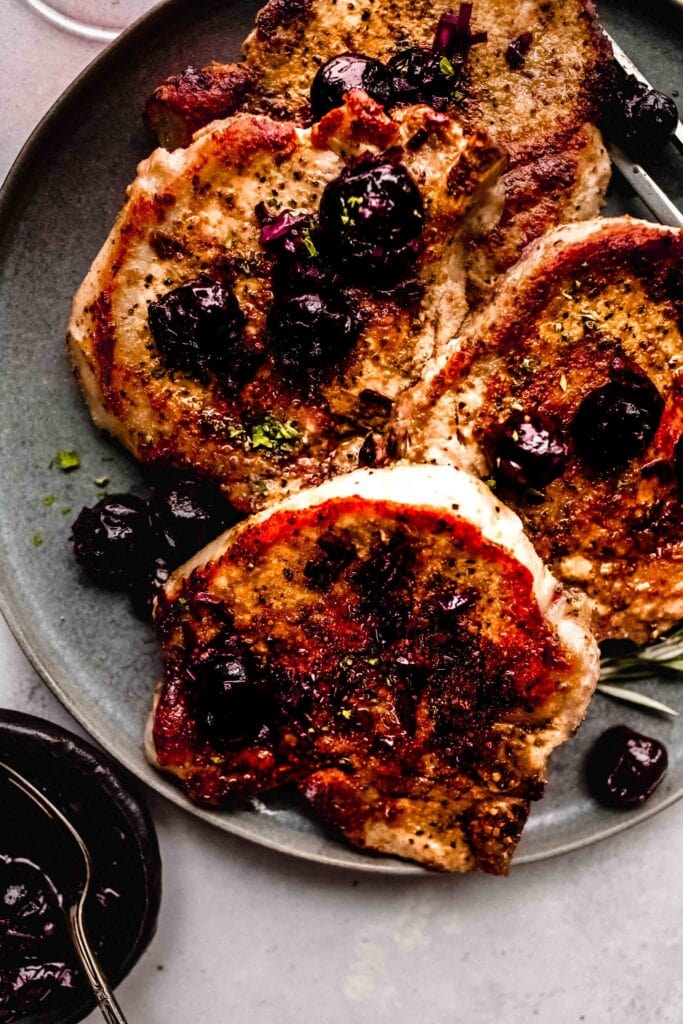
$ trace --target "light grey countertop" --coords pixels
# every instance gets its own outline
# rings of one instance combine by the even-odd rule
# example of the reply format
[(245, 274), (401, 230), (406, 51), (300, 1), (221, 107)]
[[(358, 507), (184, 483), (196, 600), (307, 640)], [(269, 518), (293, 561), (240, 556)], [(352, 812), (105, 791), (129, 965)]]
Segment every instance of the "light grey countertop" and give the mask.
[[(307, 1024), (402, 1024), (411, 1020), (429, 1024), (524, 1024), (535, 1020), (557, 1024), (617, 1024), (638, 1019), (673, 1024), (683, 1022), (683, 803), (608, 842), (541, 864), (514, 869), (508, 880), (485, 877), (387, 879), (329, 870), (268, 852), (213, 830), (150, 794), (164, 861), (164, 896), (158, 933), (148, 952), (118, 992), (131, 1024), (243, 1024)], [(98, 46), (57, 31), (18, 0), (0, 0), (0, 176), (5, 173), (27, 135), (62, 89), (98, 51)], [(80, 729), (44, 687), (0, 619), (0, 703)]]

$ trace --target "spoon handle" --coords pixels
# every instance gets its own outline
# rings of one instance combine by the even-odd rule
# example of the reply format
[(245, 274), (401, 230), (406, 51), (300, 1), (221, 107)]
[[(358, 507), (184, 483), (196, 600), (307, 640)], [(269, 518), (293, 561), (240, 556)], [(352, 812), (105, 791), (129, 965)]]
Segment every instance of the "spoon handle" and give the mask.
[(68, 919), (73, 941), (88, 981), (96, 998), (101, 1013), (107, 1024), (128, 1024), (118, 1004), (88, 940), (83, 922), (82, 905), (80, 901), (76, 905), (69, 908)]

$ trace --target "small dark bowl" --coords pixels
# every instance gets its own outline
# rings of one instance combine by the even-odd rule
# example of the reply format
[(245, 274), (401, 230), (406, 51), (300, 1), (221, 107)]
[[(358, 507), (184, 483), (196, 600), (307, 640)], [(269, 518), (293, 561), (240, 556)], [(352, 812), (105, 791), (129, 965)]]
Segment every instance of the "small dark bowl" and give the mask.
[[(8, 710), (0, 711), (0, 759), (18, 770), (46, 794), (74, 824), (87, 843), (93, 862), (93, 893), (121, 882), (122, 899), (107, 902), (92, 895), (86, 907), (85, 922), (97, 920), (102, 935), (92, 929), (92, 941), (110, 983), (114, 988), (127, 976), (151, 941), (155, 932), (161, 896), (161, 863), (155, 828), (132, 777), (116, 765), (109, 757), (70, 732), (40, 718)], [(56, 999), (45, 1010), (22, 1018), (22, 1024), (78, 1024), (97, 1006), (87, 984), (79, 972), (79, 982), (68, 997)], [(50, 855), (40, 843), (40, 824), (31, 820), (32, 830), (0, 828), (0, 853), (26, 857), (26, 844), (33, 844), (36, 860)], [(53, 826), (44, 818), (45, 833)]]

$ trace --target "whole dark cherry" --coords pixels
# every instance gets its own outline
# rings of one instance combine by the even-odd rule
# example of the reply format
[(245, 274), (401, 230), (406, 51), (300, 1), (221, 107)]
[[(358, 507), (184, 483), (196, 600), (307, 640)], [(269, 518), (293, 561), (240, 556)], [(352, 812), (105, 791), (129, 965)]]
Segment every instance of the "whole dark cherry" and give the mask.
[(175, 568), (203, 547), (239, 518), (238, 514), (215, 487), (190, 477), (159, 482), (153, 487), (149, 501), (151, 523), (171, 553), (165, 556)]
[(129, 583), (129, 596), (134, 613), (143, 621), (152, 621), (153, 601), (170, 577), (171, 569), (165, 557), (157, 556), (149, 565), (145, 565), (139, 573)]
[(572, 432), (576, 454), (585, 464), (598, 471), (608, 471), (622, 467), (645, 450), (652, 440), (660, 423), (664, 402), (656, 387), (645, 374), (624, 367), (620, 361), (614, 360), (611, 371), (612, 380), (589, 392), (580, 403), (572, 424)]
[(624, 725), (617, 725), (607, 730), (599, 737), (589, 753), (586, 765), (586, 776), (589, 789), (596, 800), (605, 806), (620, 809), (629, 809), (639, 805), (649, 798), (661, 782), (667, 770), (668, 758), (665, 746), (658, 740), (638, 733)]
[(274, 702), (270, 693), (260, 681), (254, 677), (254, 669), (247, 657), (239, 653), (231, 653), (211, 659), (199, 671), (200, 694), (196, 709), (196, 718), (199, 731), (205, 739), (218, 749), (242, 746), (257, 738), (268, 726), (275, 714)]
[(314, 119), (319, 120), (330, 110), (341, 105), (347, 92), (357, 89), (362, 90), (375, 100), (383, 105), (388, 105), (392, 97), (392, 82), (390, 73), (382, 62), (361, 54), (345, 53), (332, 58), (319, 68), (313, 80), (310, 93), (311, 108)]
[(405, 276), (415, 258), (417, 241), (423, 229), (425, 216), (423, 200), (419, 189), (407, 170), (400, 161), (400, 153), (390, 152), (374, 156), (366, 153), (344, 169), (339, 177), (328, 184), (323, 193), (320, 206), (320, 224), (326, 236), (329, 251), (341, 264), (345, 271), (364, 281)]
[(605, 121), (608, 132), (625, 147), (643, 155), (651, 155), (662, 149), (674, 132), (678, 119), (678, 111), (673, 98), (644, 84), (631, 75), (626, 75), (617, 65), (613, 75), (612, 95), (606, 111)]
[(289, 370), (295, 373), (312, 368), (322, 368), (339, 360), (357, 338), (362, 324), (341, 292), (334, 299), (325, 294), (308, 293), (288, 296), (276, 302), (268, 317), (267, 324), (274, 351), (280, 362)]
[(408, 103), (427, 102), (436, 107), (444, 107), (453, 97), (461, 77), (462, 64), (455, 56), (451, 59), (424, 47), (411, 47), (400, 52), (390, 59), (387, 66), (393, 78), (393, 100), (398, 103)]
[(170, 367), (194, 373), (214, 372), (221, 375), (226, 381), (235, 384), (242, 380), (250, 364), (249, 353), (243, 338), (245, 319), (233, 291), (228, 285), (206, 277), (200, 277), (168, 292), (148, 306), (148, 321), (152, 335), (161, 355)]
[(72, 537), (75, 559), (95, 581), (103, 586), (118, 589), (125, 588), (138, 571), (141, 564), (146, 564), (154, 547), (154, 541), (146, 502), (132, 494), (106, 496), (93, 507), (84, 507), (72, 525)]
[(562, 473), (567, 460), (568, 448), (559, 422), (552, 417), (537, 410), (532, 412), (514, 411), (500, 427), (494, 435), (494, 469), (496, 478), (517, 487), (541, 488), (548, 484)]

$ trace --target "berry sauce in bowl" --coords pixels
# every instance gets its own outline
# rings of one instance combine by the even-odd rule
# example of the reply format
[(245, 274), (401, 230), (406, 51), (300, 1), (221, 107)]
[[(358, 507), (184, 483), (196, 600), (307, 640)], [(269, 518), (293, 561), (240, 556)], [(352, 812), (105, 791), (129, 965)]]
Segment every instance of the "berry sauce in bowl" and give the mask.
[[(93, 865), (93, 877), (85, 912), (85, 924), (92, 945), (112, 988), (128, 974), (154, 935), (161, 896), (161, 865), (154, 825), (130, 778), (101, 752), (69, 732), (42, 719), (12, 711), (0, 712), (0, 760), (21, 773), (52, 800), (81, 834), (89, 850)], [(70, 937), (63, 909), (70, 886), (78, 882), (79, 854), (63, 827), (52, 821), (0, 771), (0, 1024), (77, 1024), (95, 1008), (95, 1000), (86, 981)]]

